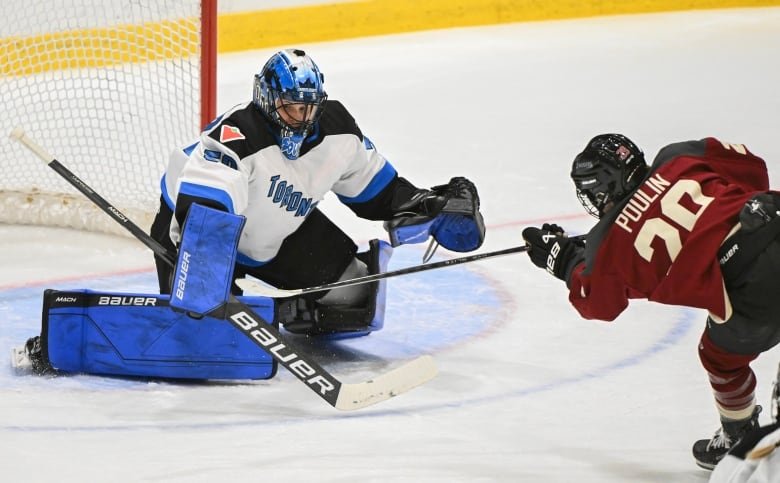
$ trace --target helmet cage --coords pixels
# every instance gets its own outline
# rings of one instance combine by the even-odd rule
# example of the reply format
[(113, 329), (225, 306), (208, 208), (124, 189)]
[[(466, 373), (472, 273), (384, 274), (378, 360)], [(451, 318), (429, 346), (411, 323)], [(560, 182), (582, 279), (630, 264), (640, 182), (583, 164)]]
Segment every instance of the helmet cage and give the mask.
[[(266, 63), (260, 73), (255, 75), (253, 101), (267, 117), (281, 128), (281, 137), (305, 137), (317, 122), (322, 114), (327, 96), (323, 86), (324, 76), (310, 57), (303, 50), (289, 49), (277, 53)], [(288, 106), (301, 104), (305, 105), (304, 116), (299, 122), (289, 123), (280, 112)], [(295, 115), (287, 111), (287, 118), (296, 119)]]
[(583, 190), (577, 187), (576, 194), (581, 204), (585, 209), (587, 213), (599, 219), (603, 214), (604, 208), (610, 200), (610, 196), (608, 192), (604, 191), (595, 193), (589, 190)]

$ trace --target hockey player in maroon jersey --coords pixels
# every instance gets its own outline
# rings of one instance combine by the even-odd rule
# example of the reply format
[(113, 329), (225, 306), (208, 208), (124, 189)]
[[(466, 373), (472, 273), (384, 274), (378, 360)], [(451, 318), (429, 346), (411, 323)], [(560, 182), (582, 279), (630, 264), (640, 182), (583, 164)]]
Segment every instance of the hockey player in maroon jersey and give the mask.
[(553, 224), (526, 228), (523, 232), (532, 262), (567, 283), (570, 303), (587, 319), (613, 320), (626, 308), (630, 299), (646, 299), (662, 303), (703, 309), (709, 312), (699, 345), (700, 360), (708, 374), (722, 425), (712, 438), (695, 442), (692, 455), (700, 466), (711, 470), (744, 434), (757, 426), (760, 408), (755, 401), (755, 375), (748, 364), (780, 341), (780, 243), (776, 240), (780, 232), (780, 196), (770, 190), (765, 162), (740, 144), (728, 144), (713, 138), (671, 144), (661, 150), (651, 166), (647, 166), (643, 153), (630, 139), (618, 134), (605, 134), (594, 137), (574, 160), (571, 175), (579, 198), (586, 210), (600, 220), (582, 242), (567, 238), (563, 229)]

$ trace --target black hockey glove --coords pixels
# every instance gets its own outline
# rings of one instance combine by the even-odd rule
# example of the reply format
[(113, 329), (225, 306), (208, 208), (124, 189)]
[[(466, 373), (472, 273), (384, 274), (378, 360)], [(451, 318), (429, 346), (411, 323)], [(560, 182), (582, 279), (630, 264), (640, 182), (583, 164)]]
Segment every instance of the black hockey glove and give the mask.
[(528, 253), (532, 263), (541, 268), (545, 269), (556, 277), (568, 283), (568, 277), (574, 266), (582, 260), (584, 246), (581, 241), (571, 239), (566, 236), (562, 228), (554, 224), (544, 224), (541, 228), (529, 227), (523, 230), (522, 235), (529, 247)]
[(485, 235), (484, 221), (479, 210), (479, 197), (476, 188), (472, 182), (462, 177), (454, 177), (446, 184), (433, 187), (429, 190), (417, 190), (406, 203), (401, 204), (393, 218), (385, 222), (384, 226), (390, 235), (392, 245), (396, 246), (407, 243), (417, 243), (424, 242), (431, 236), (445, 248), (458, 252), (471, 251), (481, 246)]

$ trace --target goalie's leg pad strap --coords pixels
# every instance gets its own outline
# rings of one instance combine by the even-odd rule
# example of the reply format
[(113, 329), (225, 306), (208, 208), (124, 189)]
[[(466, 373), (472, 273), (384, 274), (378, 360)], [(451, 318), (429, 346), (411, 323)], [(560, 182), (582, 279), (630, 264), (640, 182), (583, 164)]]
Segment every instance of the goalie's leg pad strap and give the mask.
[[(370, 331), (376, 331), (383, 328), (386, 303), (387, 279), (383, 279), (376, 282), (375, 297), (374, 305), (375, 309), (372, 319), (369, 325)], [(393, 249), (387, 242), (380, 240), (372, 240), (371, 243), (376, 244), (376, 248), (369, 253), (376, 258), (369, 265), (370, 273), (381, 273), (386, 272), (390, 259), (392, 255)]]
[(171, 307), (200, 315), (209, 313), (223, 306), (229, 298), (239, 239), (245, 220), (243, 216), (235, 215), (196, 204), (192, 204), (189, 209), (183, 232), (174, 277), (170, 302)]
[[(161, 378), (208, 379), (267, 379), (274, 376), (277, 366), (274, 359), (226, 321), (210, 317), (195, 319), (184, 313), (170, 310), (168, 295), (113, 293), (100, 293), (87, 290), (71, 291), (47, 290), (44, 295), (42, 342), (43, 351), (54, 368), (61, 372)], [(240, 297), (267, 322), (274, 319), (274, 300), (266, 297)]]

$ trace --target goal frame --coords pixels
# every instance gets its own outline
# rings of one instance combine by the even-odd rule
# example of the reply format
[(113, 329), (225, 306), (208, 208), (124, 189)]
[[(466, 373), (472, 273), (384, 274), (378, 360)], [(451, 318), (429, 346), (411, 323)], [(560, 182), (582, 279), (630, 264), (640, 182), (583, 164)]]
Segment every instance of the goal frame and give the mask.
[[(174, 22), (169, 22), (163, 16), (163, 28), (143, 27), (139, 24), (121, 24), (122, 30), (108, 38), (104, 32), (108, 29), (89, 22), (67, 25), (65, 30), (42, 23), (42, 33), (35, 33), (28, 37), (13, 30), (0, 37), (0, 58), (8, 59), (7, 69), (0, 69), (0, 81), (9, 82), (0, 90), (3, 96), (18, 92), (19, 96), (10, 101), (7, 120), (2, 125), (19, 125), (31, 130), (48, 130), (50, 125), (56, 126), (55, 136), (69, 141), (61, 143), (72, 147), (79, 146), (65, 156), (67, 160), (76, 163), (94, 163), (102, 173), (111, 170), (120, 181), (128, 174), (132, 174), (130, 183), (112, 190), (100, 185), (138, 224), (148, 229), (151, 225), (159, 196), (159, 180), (170, 152), (181, 144), (195, 138), (200, 130), (217, 116), (218, 0), (197, 0), (187, 2), (189, 6), (175, 10), (180, 13), (192, 12), (186, 20), (197, 37), (172, 37), (183, 34)], [(129, 60), (127, 69), (121, 66), (125, 55), (133, 59), (133, 44), (120, 44), (126, 39), (133, 39), (140, 32), (156, 34), (167, 29), (172, 32), (171, 40), (175, 45), (180, 39), (199, 51), (192, 53), (191, 68), (180, 68), (178, 63), (171, 71), (187, 74), (187, 84), (182, 84), (176, 97), (158, 97), (165, 100), (161, 105), (172, 106), (165, 113), (178, 112), (181, 100), (189, 92), (181, 88), (191, 86), (195, 91), (188, 98), (186, 122), (170, 118), (178, 126), (186, 126), (187, 136), (182, 136), (183, 129), (176, 129), (177, 135), (171, 136), (165, 135), (165, 121), (149, 124), (149, 135), (162, 134), (143, 151), (135, 151), (136, 158), (155, 160), (151, 165), (141, 164), (129, 165), (125, 162), (114, 170), (111, 166), (124, 158), (119, 148), (92, 151), (82, 146), (92, 146), (92, 140), (103, 136), (102, 124), (115, 118), (94, 112), (116, 95), (87, 96), (89, 109), (82, 112), (72, 110), (75, 120), (78, 116), (89, 121), (71, 123), (62, 113), (75, 105), (70, 99), (62, 103), (53, 115), (47, 110), (40, 110), (40, 99), (60, 99), (43, 93), (45, 88), (37, 89), (35, 75), (46, 81), (53, 78), (65, 85), (95, 89), (96, 82), (113, 84), (115, 76), (139, 79), (135, 60)], [(39, 174), (32, 174), (29, 180), (20, 170), (40, 170), (30, 165), (23, 153), (18, 157), (15, 148), (7, 151), (6, 161), (0, 165), (11, 172), (8, 183), (0, 183), (0, 223), (14, 225), (29, 225), (74, 228), (80, 230), (125, 235), (99, 213), (59, 181), (52, 182)], [(85, 51), (92, 49), (106, 49), (107, 42), (117, 42), (119, 55), (107, 58), (108, 75), (90, 74), (89, 70), (102, 68), (102, 63), (91, 64), (71, 56), (82, 46)], [(140, 111), (123, 108), (118, 104), (119, 120), (136, 126), (122, 137), (121, 130), (113, 130), (111, 137), (115, 145), (126, 140), (134, 144), (143, 143), (137, 116)], [(29, 49), (27, 41), (34, 36), (41, 37), (50, 49), (58, 43), (62, 45), (60, 52), (49, 57), (55, 66), (51, 69), (38, 67), (39, 58), (48, 55), (45, 51)], [(148, 59), (141, 60), (155, 66), (162, 60), (156, 49), (161, 43), (151, 47)], [(87, 34), (98, 33), (100, 37), (75, 37), (68, 33), (82, 30)], [(76, 84), (80, 71), (84, 71), (93, 81)], [(38, 101), (30, 105), (18, 100), (30, 95), (37, 96)], [(74, 10), (89, 5), (92, 0), (72, 2)], [(165, 86), (165, 92), (173, 93), (177, 85), (172, 82)], [(146, 87), (133, 80), (133, 89)], [(0, 133), (7, 143), (9, 132)], [(150, 72), (157, 72), (160, 67), (150, 67)], [(87, 143), (79, 144), (82, 137), (87, 137)], [(107, 8), (106, 12), (116, 11), (113, 6)], [(28, 76), (33, 77), (30, 81), (20, 80)], [(38, 11), (41, 1), (31, 11)], [(95, 19), (99, 21), (104, 17), (96, 14)], [(167, 115), (156, 117), (167, 121)], [(29, 70), (24, 70), (27, 63), (31, 66)], [(149, 104), (150, 95), (143, 102)], [(143, 186), (139, 186), (139, 179), (143, 179)], [(150, 40), (157, 41), (156, 37), (149, 36)], [(167, 7), (163, 6), (159, 11), (163, 12)], [(85, 127), (94, 131), (84, 131)], [(170, 5), (177, 2), (164, 2)], [(26, 55), (32, 55), (28, 61)]]
[(217, 53), (218, 13), (218, 0), (201, 0), (201, 92), (201, 127), (205, 127), (216, 115)]

